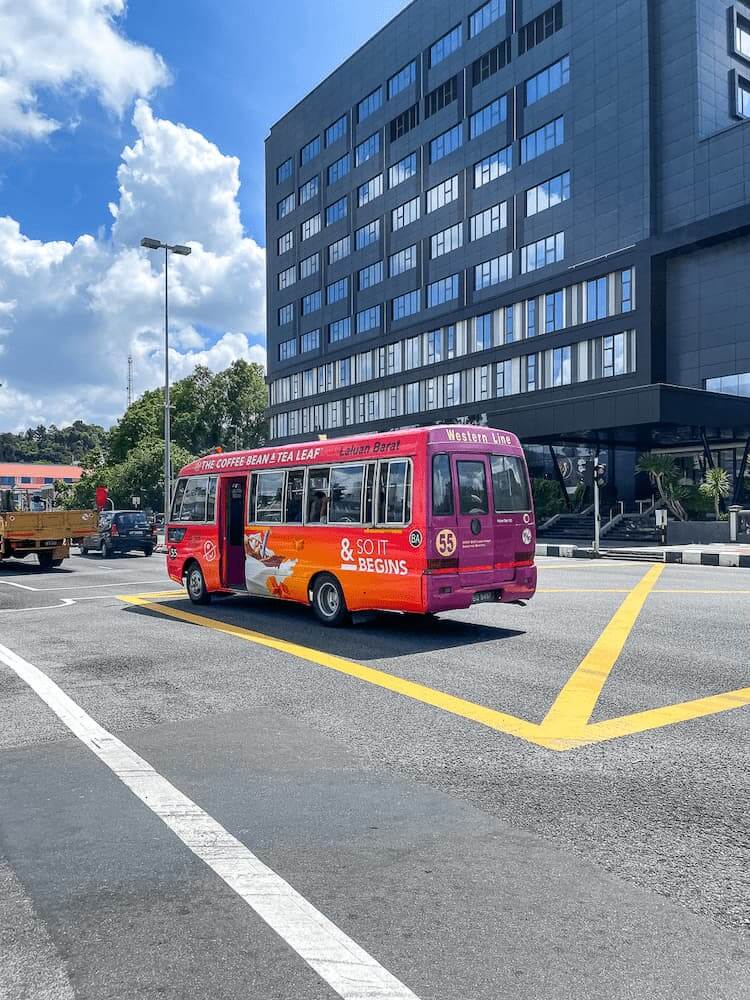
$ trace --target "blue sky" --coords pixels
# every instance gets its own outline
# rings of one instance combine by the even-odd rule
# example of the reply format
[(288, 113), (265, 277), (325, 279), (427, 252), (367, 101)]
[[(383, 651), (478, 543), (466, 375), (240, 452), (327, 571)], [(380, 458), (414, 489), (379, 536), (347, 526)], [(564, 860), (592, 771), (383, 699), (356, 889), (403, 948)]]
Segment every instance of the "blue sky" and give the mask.
[[(206, 136), (223, 152), (240, 158), (240, 203), (245, 230), (263, 243), (263, 145), (269, 126), (405, 5), (404, 0), (320, 0), (286, 0), (282, 3), (252, 3), (248, 0), (131, 0), (119, 28), (130, 40), (150, 47), (164, 58), (173, 80), (149, 98), (156, 115), (185, 124)], [(127, 111), (121, 121), (91, 97), (77, 99), (71, 91), (42, 95), (42, 107), (61, 121), (78, 120), (76, 129), (61, 129), (44, 142), (22, 142), (0, 150), (0, 215), (8, 214), (21, 222), (26, 235), (43, 240), (74, 239), (82, 232), (93, 233), (112, 222), (106, 207), (117, 195), (116, 171), (124, 144), (132, 141), (134, 131)]]
[(160, 383), (164, 366), (162, 260), (138, 248), (142, 234), (191, 244), (192, 256), (175, 260), (170, 270), (170, 367), (175, 379), (189, 374), (198, 363), (218, 371), (240, 358), (265, 364), (264, 141), (272, 124), (402, 8), (407, 0), (320, 0), (290, 0), (272, 5), (236, 0), (25, 0), (0, 6), (0, 383), (0, 430), (16, 430), (42, 422), (66, 423), (79, 418), (110, 425), (123, 413), (128, 355), (134, 358), (136, 394)]

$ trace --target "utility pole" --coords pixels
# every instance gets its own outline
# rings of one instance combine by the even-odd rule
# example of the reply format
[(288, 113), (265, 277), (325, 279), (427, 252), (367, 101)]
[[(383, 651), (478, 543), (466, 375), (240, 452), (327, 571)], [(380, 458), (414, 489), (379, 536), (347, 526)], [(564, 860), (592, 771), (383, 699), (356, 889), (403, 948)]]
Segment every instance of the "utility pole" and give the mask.
[(128, 409), (132, 405), (133, 399), (133, 360), (132, 355), (128, 355), (128, 360), (127, 394), (127, 405)]
[(600, 512), (600, 490), (598, 470), (599, 466), (599, 457), (598, 453), (595, 459), (594, 479), (594, 552), (597, 556), (600, 551), (601, 513)]

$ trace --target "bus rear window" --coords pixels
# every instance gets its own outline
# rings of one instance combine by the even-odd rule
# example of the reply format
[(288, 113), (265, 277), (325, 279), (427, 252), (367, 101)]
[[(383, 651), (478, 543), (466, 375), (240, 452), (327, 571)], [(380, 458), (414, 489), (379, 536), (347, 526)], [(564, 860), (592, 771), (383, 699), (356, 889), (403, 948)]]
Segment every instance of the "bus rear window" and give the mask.
[(457, 467), (460, 501), (460, 511), (462, 515), (470, 515), (487, 514), (489, 510), (485, 463), (481, 461), (457, 461)]
[(451, 516), (454, 511), (450, 458), (446, 453), (433, 456), (432, 473), (432, 510), (434, 516)]
[(513, 456), (491, 456), (494, 501), (494, 505), (496, 513), (507, 512), (526, 512), (531, 510), (531, 505), (527, 478), (524, 464), (521, 458)]

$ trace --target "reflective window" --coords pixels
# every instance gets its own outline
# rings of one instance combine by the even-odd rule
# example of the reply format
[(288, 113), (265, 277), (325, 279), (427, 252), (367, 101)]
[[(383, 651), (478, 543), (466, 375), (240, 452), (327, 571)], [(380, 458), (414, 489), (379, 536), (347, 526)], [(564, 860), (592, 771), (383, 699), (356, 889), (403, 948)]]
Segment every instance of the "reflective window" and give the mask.
[(416, 79), (416, 61), (412, 61), (388, 80), (388, 97), (391, 99), (414, 83)]
[(526, 191), (526, 215), (529, 217), (568, 200), (570, 196), (570, 172), (566, 171)]
[(507, 116), (507, 98), (504, 96), (496, 99), (471, 116), (470, 121), (470, 138), (474, 139), (505, 121)]
[(344, 177), (350, 172), (351, 166), (351, 155), (347, 153), (328, 167), (327, 176), (328, 184), (331, 185)]
[(287, 473), (287, 481), (285, 515), (285, 522), (291, 524), (301, 524), (303, 517), (304, 490), (305, 474), (304, 469), (292, 470)]
[(296, 269), (293, 265), (291, 268), (288, 268), (278, 274), (278, 289), (283, 290), (293, 285), (296, 281)]
[(381, 324), (381, 304), (377, 305), (359, 312), (356, 316), (356, 330), (357, 334), (365, 333), (371, 330), (380, 328)]
[(519, 29), (519, 54), (523, 54), (553, 35), (563, 27), (563, 7), (562, 0), (560, 1)]
[(293, 302), (282, 307), (278, 311), (278, 324), (281, 326), (285, 325), (293, 321), (294, 315), (294, 307)]
[(512, 254), (508, 253), (484, 262), (475, 267), (475, 290), (480, 290), (505, 281), (512, 277)]
[(471, 15), (469, 20), (470, 30), (470, 37), (474, 37), (506, 13), (506, 0), (489, 0)]
[(420, 310), (420, 294), (419, 289), (397, 297), (392, 300), (392, 317), (394, 321), (406, 318), (419, 312)]
[(302, 335), (300, 340), (301, 348), (301, 353), (307, 353), (318, 349), (320, 345), (320, 329), (316, 329), (303, 334)]
[(561, 116), (521, 138), (521, 163), (526, 163), (563, 144), (564, 140), (564, 117)]
[(360, 270), (358, 274), (358, 284), (359, 290), (363, 290), (378, 284), (383, 280), (383, 262), (380, 261)]
[(467, 515), (487, 514), (489, 510), (485, 463), (481, 461), (457, 461), (456, 466), (457, 470), (460, 504), (460, 514)]
[(404, 136), (419, 124), (419, 103), (414, 105), (393, 119), (390, 124), (390, 141), (393, 143)]
[(349, 290), (349, 281), (348, 276), (330, 284), (326, 288), (326, 303), (330, 305), (347, 298)]
[(451, 516), (454, 511), (450, 459), (448, 455), (442, 454), (433, 456), (432, 471), (432, 511), (434, 516)]
[(358, 251), (377, 241), (380, 235), (380, 219), (376, 219), (355, 231), (355, 246)]
[(347, 129), (347, 116), (345, 114), (325, 130), (325, 142), (327, 148), (341, 138), (346, 135)]
[(347, 257), (351, 251), (351, 237), (347, 235), (329, 246), (328, 251), (328, 263), (333, 264)]
[(378, 87), (359, 103), (357, 107), (357, 114), (358, 122), (362, 122), (382, 106), (383, 96), (383, 87)]
[(293, 159), (290, 157), (277, 168), (277, 184), (281, 183), (286, 180), (292, 177), (293, 173)]
[(463, 123), (457, 125), (433, 139), (430, 144), (430, 162), (433, 163), (438, 161), (451, 153), (461, 147), (463, 140)]
[(459, 275), (456, 274), (429, 284), (428, 283), (426, 294), (427, 308), (431, 308), (458, 299), (459, 293)]
[(347, 217), (348, 211), (348, 198), (345, 196), (326, 208), (326, 225), (331, 225)]
[(313, 275), (319, 271), (320, 265), (320, 256), (318, 252), (300, 261), (300, 279), (303, 280)]
[(320, 137), (318, 135), (303, 147), (302, 148), (300, 156), (301, 161), (301, 165), (304, 165), (316, 157), (320, 152), (321, 146)]
[(525, 82), (525, 102), (527, 106), (535, 103), (568, 83), (570, 79), (570, 65), (569, 56), (566, 55), (560, 60), (536, 74)]
[(494, 508), (497, 513), (508, 512), (531, 511), (531, 504), (528, 483), (524, 462), (520, 457), (512, 456), (496, 456), (492, 455), (491, 459), (494, 502)]
[(181, 521), (202, 522), (206, 521), (206, 511), (208, 488), (208, 477), (197, 477), (188, 479), (182, 502), (179, 519)]
[(474, 172), (475, 188), (479, 188), (492, 181), (504, 175), (512, 169), (512, 147), (509, 146), (492, 154), (481, 161), (474, 166)]
[(329, 489), (330, 469), (324, 469), (310, 469), (308, 474), (307, 495), (307, 523), (328, 523)]
[(417, 247), (416, 244), (402, 250), (389, 256), (389, 276), (393, 277), (412, 269), (417, 266)]
[(280, 220), (284, 218), (295, 209), (295, 194), (293, 193), (277, 203), (277, 219)]
[(430, 47), (430, 66), (433, 67), (437, 65), (460, 47), (462, 43), (462, 25), (459, 24)]
[(457, 100), (458, 94), (458, 76), (456, 75), (438, 86), (434, 90), (427, 94), (424, 100), (425, 108), (425, 120)]
[(448, 179), (433, 187), (426, 192), (426, 210), (428, 214), (458, 199), (459, 195), (459, 177), (456, 175)]
[(392, 188), (403, 182), (417, 173), (417, 153), (415, 152), (410, 154), (397, 163), (390, 167), (389, 174), (389, 186)]
[(300, 187), (299, 192), (299, 202), (300, 206), (310, 200), (318, 194), (320, 189), (320, 183), (318, 175), (310, 179), (307, 183)]
[(521, 272), (525, 274), (563, 260), (565, 254), (564, 233), (558, 233), (521, 248)]
[(358, 197), (358, 206), (362, 207), (379, 197), (383, 192), (383, 178), (380, 174), (370, 180), (359, 186), (357, 191)]
[(507, 207), (505, 202), (492, 206), (472, 217), (470, 221), (471, 231), (471, 240), (475, 241), (483, 238), (506, 227), (507, 221)]
[(287, 360), (297, 355), (297, 343), (296, 339), (291, 339), (279, 344), (279, 360), (282, 361)]
[(392, 229), (394, 232), (414, 222), (420, 218), (420, 199), (418, 195), (417, 197), (402, 205), (395, 208), (392, 212)]
[(358, 145), (355, 150), (355, 161), (357, 167), (379, 153), (380, 147), (380, 133), (375, 133)]
[(364, 465), (353, 465), (331, 469), (330, 490), (329, 523), (360, 523), (362, 515), (362, 498), (364, 475)]
[(512, 56), (511, 37), (508, 38), (473, 62), (472, 67), (472, 85), (476, 86), (485, 81), (510, 63)]
[[(179, 520), (180, 510), (188, 480), (183, 478), (184, 479), (179, 479), (175, 487), (171, 513), (171, 520), (175, 521)], [(13, 485), (12, 481), (9, 485)]]
[(607, 295), (608, 282), (606, 277), (602, 277), (591, 281), (586, 282), (587, 308), (587, 321), (592, 321), (608, 317), (608, 293)]
[(431, 258), (434, 259), (456, 250), (463, 246), (463, 223), (459, 223), (436, 234), (431, 237)]
[(292, 249), (294, 245), (294, 231), (290, 231), (278, 238), (278, 255), (282, 255)]
[(409, 462), (404, 460), (395, 460), (381, 463), (378, 485), (377, 524), (404, 524), (409, 522), (411, 518), (411, 466)]

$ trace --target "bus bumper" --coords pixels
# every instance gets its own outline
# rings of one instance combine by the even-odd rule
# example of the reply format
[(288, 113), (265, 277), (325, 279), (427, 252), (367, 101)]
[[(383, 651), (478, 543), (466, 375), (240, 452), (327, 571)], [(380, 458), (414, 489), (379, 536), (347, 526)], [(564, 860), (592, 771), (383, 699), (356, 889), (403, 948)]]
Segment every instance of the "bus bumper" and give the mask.
[(537, 567), (532, 565), (517, 568), (511, 580), (468, 585), (462, 578), (460, 574), (424, 576), (426, 613), (465, 609), (477, 603), (510, 603), (529, 600), (535, 594), (537, 586)]

